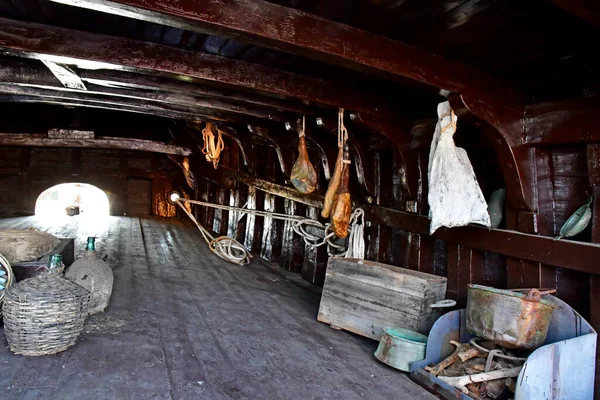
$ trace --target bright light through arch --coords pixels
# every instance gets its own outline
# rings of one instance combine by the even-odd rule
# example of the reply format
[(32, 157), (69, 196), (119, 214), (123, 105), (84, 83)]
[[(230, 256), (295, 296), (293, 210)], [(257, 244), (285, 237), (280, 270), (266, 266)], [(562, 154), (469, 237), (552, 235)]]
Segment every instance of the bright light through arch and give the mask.
[(46, 190), (40, 194), (36, 202), (35, 211), (35, 216), (48, 217), (61, 217), (69, 215), (68, 210), (72, 213), (76, 209), (82, 216), (91, 217), (104, 217), (109, 215), (109, 200), (105, 192), (98, 188), (92, 185), (83, 183), (66, 183), (54, 186)]

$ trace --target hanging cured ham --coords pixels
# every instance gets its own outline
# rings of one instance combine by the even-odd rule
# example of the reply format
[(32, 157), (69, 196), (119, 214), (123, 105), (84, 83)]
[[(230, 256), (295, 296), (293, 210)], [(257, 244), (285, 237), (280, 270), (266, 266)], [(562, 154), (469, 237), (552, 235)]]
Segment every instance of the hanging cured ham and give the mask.
[(330, 180), (328, 188), (325, 197), (324, 202), (324, 206), (321, 215), (324, 218), (328, 218), (330, 214), (333, 204), (334, 197), (336, 193), (340, 183), (342, 177), (343, 161), (344, 155), (343, 148), (340, 147), (336, 161), (334, 172)]
[(292, 168), (290, 177), (293, 185), (299, 192), (306, 194), (310, 194), (316, 189), (317, 181), (317, 174), (312, 164), (309, 159), (306, 145), (305, 136), (301, 135), (299, 138), (299, 143), (298, 148), (299, 152), (299, 156)]
[[(331, 223), (333, 232), (340, 238), (346, 238), (348, 235), (348, 230), (350, 222), (352, 210), (352, 205), (351, 196), (349, 190), (349, 179), (350, 165), (348, 161), (339, 162), (342, 166), (341, 178), (333, 200), (333, 205), (331, 217)], [(349, 153), (348, 146), (344, 145), (343, 160), (349, 160)]]

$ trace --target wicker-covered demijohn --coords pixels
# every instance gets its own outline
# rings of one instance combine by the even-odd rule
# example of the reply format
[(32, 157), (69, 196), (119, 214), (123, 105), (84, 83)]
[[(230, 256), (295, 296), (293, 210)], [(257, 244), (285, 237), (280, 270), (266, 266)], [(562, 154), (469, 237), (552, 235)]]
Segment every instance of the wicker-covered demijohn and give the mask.
[(81, 286), (90, 291), (90, 299), (88, 311), (89, 315), (102, 312), (108, 307), (111, 297), (114, 279), (112, 270), (106, 262), (99, 258), (95, 250), (95, 237), (89, 237), (86, 249), (84, 256), (76, 260), (65, 272), (65, 278)]
[(64, 351), (75, 343), (82, 330), (87, 314), (90, 294), (86, 289), (63, 278), (62, 274), (54, 272), (40, 275), (17, 283), (11, 286), (7, 292), (3, 304), (4, 324), (6, 337), (11, 351), (17, 354), (32, 356), (49, 355)]

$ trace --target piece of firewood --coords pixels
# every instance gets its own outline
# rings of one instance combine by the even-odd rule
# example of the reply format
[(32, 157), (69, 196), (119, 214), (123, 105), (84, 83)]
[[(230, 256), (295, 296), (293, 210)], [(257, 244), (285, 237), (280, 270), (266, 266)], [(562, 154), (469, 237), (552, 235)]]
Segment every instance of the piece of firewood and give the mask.
[(456, 355), (460, 358), (462, 362), (464, 362), (475, 357), (479, 356), (481, 353), (478, 349), (474, 348), (468, 348), (470, 349), (461, 352)]
[(479, 388), (474, 384), (472, 383), (467, 385), (467, 388), (469, 392), (468, 395), (474, 399), (478, 400), (478, 399), (482, 398), (480, 397)]
[(444, 369), (453, 364), (460, 359), (458, 354), (465, 352), (472, 347), (467, 343), (460, 343), (452, 340), (448, 343), (455, 345), (456, 348), (452, 355), (451, 355), (433, 367), (425, 367), (425, 370), (429, 372), (434, 376), (438, 376)]
[(512, 377), (517, 377), (522, 367), (517, 367), (515, 368), (493, 371), (472, 375), (468, 375), (457, 377), (452, 377), (438, 376), (439, 379), (462, 391), (465, 394), (469, 394), (469, 389), (465, 386), (472, 383), (486, 382), (487, 381)]

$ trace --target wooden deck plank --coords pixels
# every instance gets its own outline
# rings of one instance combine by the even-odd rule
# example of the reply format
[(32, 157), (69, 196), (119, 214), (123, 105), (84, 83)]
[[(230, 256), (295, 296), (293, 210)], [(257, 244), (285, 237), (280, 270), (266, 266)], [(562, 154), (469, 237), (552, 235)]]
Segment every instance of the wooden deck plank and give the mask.
[[(115, 275), (113, 294), (108, 311), (88, 318), (83, 335), (74, 347), (53, 357), (28, 358), (11, 354), (5, 346), (0, 346), (0, 387), (7, 388), (2, 397), (6, 400), (28, 398), (72, 398), (169, 399), (202, 398), (210, 399), (253, 398), (435, 399), (409, 380), (408, 376), (380, 364), (373, 356), (377, 343), (345, 332), (335, 331), (316, 321), (320, 296), (319, 289), (304, 282), (298, 276), (257, 258), (247, 267), (229, 265), (211, 254), (196, 229), (185, 221), (174, 219), (112, 217), (92, 222), (79, 216), (51, 221), (32, 217), (0, 219), (0, 228), (33, 226), (63, 237), (75, 237), (75, 255), (82, 253), (87, 235), (96, 236), (99, 253), (107, 255)], [(4, 331), (0, 327), (0, 343), (5, 343)]]

